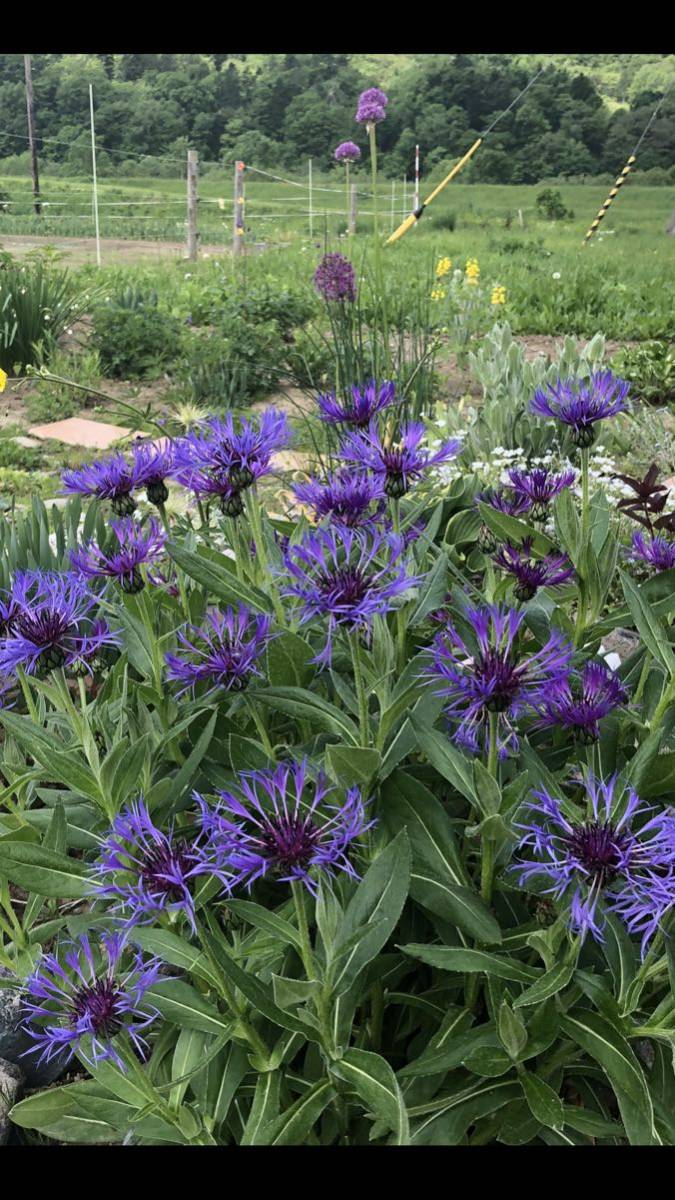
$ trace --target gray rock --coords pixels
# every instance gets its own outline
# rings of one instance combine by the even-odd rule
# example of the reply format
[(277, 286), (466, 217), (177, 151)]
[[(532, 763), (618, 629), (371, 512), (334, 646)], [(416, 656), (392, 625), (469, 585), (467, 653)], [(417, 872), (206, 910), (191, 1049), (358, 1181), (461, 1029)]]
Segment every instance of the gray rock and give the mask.
[[(67, 1064), (67, 1056), (60, 1056), (47, 1063), (37, 1065), (37, 1055), (21, 1057), (36, 1043), (22, 1027), (24, 1017), (22, 1009), (21, 984), (17, 978), (17, 987), (0, 986), (0, 1058), (20, 1068), (26, 1080), (26, 1086), (33, 1088), (49, 1085), (59, 1078)], [(12, 979), (12, 973), (0, 965), (0, 978)]]
[(9, 1118), (9, 1114), (13, 1106), (20, 1098), (24, 1080), (23, 1073), (19, 1067), (12, 1063), (0, 1058), (0, 1147), (8, 1142), (11, 1130), (11, 1122)]

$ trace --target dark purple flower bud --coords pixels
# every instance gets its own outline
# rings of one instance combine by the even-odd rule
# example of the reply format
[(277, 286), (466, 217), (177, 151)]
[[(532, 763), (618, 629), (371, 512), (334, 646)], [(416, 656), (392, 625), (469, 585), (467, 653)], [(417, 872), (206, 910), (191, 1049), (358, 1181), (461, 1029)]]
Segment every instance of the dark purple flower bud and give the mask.
[(79, 468), (65, 471), (62, 477), (65, 494), (77, 494), (111, 500), (113, 511), (119, 516), (128, 516), (135, 510), (136, 502), (131, 494), (139, 483), (139, 469), (136, 462), (129, 464), (122, 453), (118, 452), (110, 457)]
[(158, 446), (151, 444), (138, 444), (131, 447), (136, 470), (137, 486), (145, 486), (148, 501), (157, 506), (165, 504), (169, 494), (165, 481), (172, 474), (174, 465), (174, 443), (167, 441), (166, 445)]
[(347, 258), (337, 252), (325, 254), (321, 260), (314, 274), (314, 283), (317, 290), (326, 301), (333, 302), (345, 301), (354, 302), (357, 294), (354, 268)]

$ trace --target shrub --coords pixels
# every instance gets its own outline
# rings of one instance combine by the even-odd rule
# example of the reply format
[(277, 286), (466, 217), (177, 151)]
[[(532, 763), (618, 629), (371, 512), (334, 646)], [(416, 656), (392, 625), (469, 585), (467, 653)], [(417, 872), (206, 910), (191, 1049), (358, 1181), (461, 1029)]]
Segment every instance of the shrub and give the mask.
[(431, 218), (431, 223), (433, 228), (451, 232), (455, 230), (457, 226), (457, 217), (455, 212), (452, 211), (432, 213)]
[(184, 330), (177, 319), (152, 307), (130, 307), (111, 303), (98, 309), (94, 312), (92, 341), (99, 354), (103, 373), (111, 378), (143, 378), (158, 374), (179, 356)]
[(550, 187), (539, 193), (536, 199), (536, 206), (541, 216), (547, 220), (552, 221), (560, 221), (573, 219), (574, 215), (573, 211), (566, 208), (562, 199), (560, 192)]
[(633, 348), (624, 348), (615, 355), (612, 361), (613, 368), (633, 384), (633, 391), (640, 399), (652, 403), (667, 403), (675, 400), (675, 346), (662, 341), (651, 341)]
[(174, 374), (181, 398), (191, 403), (199, 404), (208, 402), (220, 406), (228, 407), (246, 402), (273, 389), (283, 373), (283, 365), (287, 349), (276, 322), (253, 324), (238, 316), (228, 321), (221, 329), (204, 337), (197, 336), (192, 340)]
[(61, 334), (83, 314), (98, 297), (100, 289), (95, 288), (83, 289), (67, 270), (55, 270), (43, 261), (38, 261), (28, 266), (20, 266), (13, 262), (0, 269), (0, 367), (8, 373), (23, 371), (26, 366), (49, 358)]

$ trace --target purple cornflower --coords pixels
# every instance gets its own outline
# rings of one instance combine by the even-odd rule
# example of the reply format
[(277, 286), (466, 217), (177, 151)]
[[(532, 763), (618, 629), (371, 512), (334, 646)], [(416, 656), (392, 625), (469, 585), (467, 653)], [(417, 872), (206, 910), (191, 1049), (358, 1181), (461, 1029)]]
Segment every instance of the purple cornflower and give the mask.
[[(530, 503), (527, 497), (508, 494), (504, 488), (497, 489), (489, 488), (484, 492), (476, 493), (475, 502), (477, 506), (480, 501), (499, 512), (512, 516), (520, 516), (529, 511)], [(498, 546), (497, 538), (489, 526), (484, 521), (480, 528), (477, 539), (479, 549), (485, 554), (492, 554)]]
[(526, 472), (512, 467), (507, 473), (516, 497), (523, 501), (527, 501), (531, 507), (531, 514), (534, 520), (543, 521), (546, 517), (551, 500), (575, 481), (576, 473), (572, 468), (557, 474), (547, 468), (536, 468)]
[(194, 794), (201, 809), (201, 829), (207, 840), (203, 854), (206, 865), (231, 888), (244, 884), (250, 889), (255, 880), (269, 875), (281, 882), (302, 882), (313, 896), (317, 894), (318, 882), (310, 872), (323, 872), (332, 878), (338, 869), (357, 880), (358, 876), (347, 855), (350, 844), (373, 825), (374, 821), (366, 822), (365, 806), (358, 786), (348, 790), (343, 803), (327, 804), (325, 799), (336, 791), (321, 772), (316, 781), (309, 779), (307, 760), (291, 764), (282, 764), (273, 769), (242, 773), (236, 791), (219, 791), (220, 802), (214, 806), (208, 805), (198, 793)]
[(190, 886), (193, 879), (205, 871), (196, 854), (198, 843), (191, 830), (189, 837), (175, 832), (172, 824), (167, 834), (156, 827), (143, 801), (138, 799), (117, 815), (107, 836), (102, 842), (100, 859), (93, 865), (95, 895), (102, 899), (114, 899), (113, 909), (127, 914), (129, 925), (153, 919), (158, 913), (184, 911), (191, 928), (195, 932), (195, 908)]
[(139, 486), (139, 464), (135, 461), (131, 465), (120, 451), (107, 458), (79, 468), (67, 470), (61, 475), (65, 494), (76, 494), (110, 500), (113, 511), (119, 516), (129, 516), (137, 506), (131, 492)]
[(297, 499), (312, 509), (317, 520), (327, 518), (333, 523), (350, 527), (370, 525), (382, 515), (386, 506), (386, 500), (380, 479), (364, 472), (357, 474), (348, 469), (342, 469), (326, 477), (325, 481), (314, 479), (295, 485), (293, 490)]
[(33, 975), (26, 980), (28, 998), (24, 1004), (27, 1015), (26, 1031), (37, 1041), (27, 1053), (41, 1052), (38, 1062), (47, 1061), (65, 1051), (70, 1059), (86, 1037), (91, 1037), (90, 1056), (84, 1051), (85, 1060), (91, 1067), (109, 1059), (122, 1070), (126, 1068), (113, 1043), (114, 1037), (122, 1031), (128, 1035), (142, 1058), (148, 1045), (141, 1034), (159, 1014), (156, 1008), (144, 1005), (145, 993), (159, 980), (161, 965), (159, 958), (144, 960), (139, 950), (134, 951), (128, 969), (121, 970), (121, 961), (127, 946), (127, 934), (104, 934), (96, 956), (87, 936), (83, 934), (65, 953), (62, 966), (57, 955), (44, 954)]
[(252, 676), (262, 676), (258, 663), (273, 636), (270, 632), (271, 617), (264, 614), (253, 615), (242, 604), (238, 609), (228, 608), (223, 612), (214, 609), (207, 613), (204, 626), (189, 626), (193, 640), (182, 632), (178, 633), (179, 649), (176, 654), (169, 653), (164, 656), (168, 667), (168, 678), (184, 684), (179, 695), (201, 683), (208, 683), (207, 695), (219, 688), (235, 691), (244, 689)]
[(407, 573), (407, 562), (401, 561), (405, 550), (403, 538), (388, 532), (332, 527), (313, 531), (305, 536), (301, 542), (290, 545), (284, 557), (284, 570), (293, 578), (281, 594), (298, 599), (301, 623), (318, 616), (328, 618), (328, 634), (325, 647), (313, 661), (325, 665), (330, 664), (332, 656), (332, 640), (337, 627), (363, 632), (369, 637), (375, 615), (384, 616), (393, 606), (394, 598), (420, 583), (420, 578)]
[(99, 601), (89, 589), (86, 580), (72, 572), (61, 574), (49, 572), (16, 572), (6, 604), (12, 615), (4, 637), (0, 638), (0, 674), (14, 674), (20, 665), (29, 674), (46, 672), (63, 666), (78, 671), (91, 671), (93, 662), (103, 647), (119, 645), (119, 637), (111, 632), (103, 619), (94, 617)]
[(320, 411), (320, 419), (331, 424), (345, 424), (360, 428), (367, 428), (374, 417), (382, 410), (395, 402), (395, 384), (391, 381), (386, 381), (379, 386), (374, 379), (361, 387), (351, 386), (351, 397), (341, 400), (333, 393), (318, 395), (317, 400)]
[(153, 517), (145, 528), (129, 517), (117, 522), (110, 522), (117, 541), (117, 548), (105, 551), (93, 540), (69, 553), (73, 567), (87, 578), (109, 577), (117, 580), (127, 594), (136, 594), (146, 585), (140, 570), (141, 565), (154, 562), (163, 555), (167, 535)]
[(361, 159), (361, 152), (359, 147), (354, 143), (350, 141), (342, 142), (335, 150), (334, 157), (339, 162), (354, 163)]
[(447, 698), (446, 717), (458, 726), (453, 738), (473, 753), (489, 746), (489, 716), (496, 713), (499, 757), (519, 747), (513, 722), (528, 712), (540, 711), (548, 689), (554, 681), (567, 675), (573, 650), (558, 630), (552, 629), (545, 645), (531, 654), (519, 655), (514, 645), (525, 613), (498, 606), (467, 608), (464, 614), (475, 636), (475, 644), (468, 643), (451, 623), (437, 635), (430, 651), (433, 661), (424, 673), (441, 684), (436, 694)]
[(317, 290), (327, 301), (344, 301), (355, 302), (357, 293), (356, 288), (356, 278), (353, 266), (343, 255), (337, 252), (324, 254), (314, 274), (314, 283)]
[(386, 116), (386, 107), (388, 103), (388, 97), (381, 89), (373, 87), (365, 90), (359, 97), (357, 110), (355, 118), (358, 123), (374, 124), (384, 120)]
[(512, 869), (519, 872), (520, 885), (537, 875), (551, 882), (545, 893), (569, 900), (569, 922), (572, 929), (584, 936), (589, 931), (596, 941), (603, 941), (604, 920), (598, 908), (601, 897), (605, 907), (618, 915), (631, 933), (642, 933), (643, 957), (649, 940), (656, 931), (666, 911), (675, 901), (675, 817), (670, 813), (661, 812), (642, 822), (637, 821), (655, 811), (640, 805), (639, 797), (632, 788), (615, 796), (617, 775), (604, 782), (589, 774), (586, 780), (586, 813), (577, 812), (569, 801), (555, 798), (545, 791), (533, 791), (534, 800), (527, 805), (534, 818), (519, 827), (524, 833), (516, 849), (530, 849), (535, 861), (519, 860)]
[(593, 373), (588, 383), (579, 383), (573, 380), (561, 381), (537, 390), (530, 404), (530, 411), (537, 415), (556, 419), (571, 427), (573, 443), (584, 450), (594, 443), (596, 434), (594, 423), (627, 410), (627, 400), (630, 384), (614, 376), (611, 371)]
[(642, 562), (654, 568), (659, 572), (675, 567), (675, 543), (658, 535), (652, 535), (648, 538), (640, 531), (635, 531), (632, 536), (631, 550), (629, 552), (630, 559), (635, 562)]
[(587, 744), (597, 741), (600, 735), (598, 722), (620, 705), (626, 703), (628, 696), (617, 675), (601, 662), (587, 662), (582, 669), (579, 686), (575, 686), (572, 678), (554, 680), (549, 688), (543, 704), (544, 715), (539, 724), (543, 727), (561, 727), (569, 729), (577, 737)]
[(220, 496), (222, 510), (229, 516), (238, 516), (243, 510), (242, 492), (270, 471), (272, 455), (290, 442), (291, 433), (286, 414), (270, 409), (264, 412), (258, 421), (241, 419), (239, 430), (235, 428), (233, 415), (229, 413), (222, 419), (215, 417), (204, 423), (199, 431), (190, 433), (175, 448), (174, 476), (180, 483), (194, 491), (199, 496)]
[(419, 479), (425, 471), (454, 457), (461, 449), (461, 442), (456, 439), (449, 441), (435, 453), (419, 447), (426, 430), (422, 423), (411, 423), (401, 428), (399, 441), (395, 443), (391, 439), (383, 440), (375, 422), (371, 421), (368, 432), (350, 433), (341, 446), (342, 459), (370, 470), (376, 475), (382, 476), (385, 493), (392, 498), (398, 499), (406, 493), (413, 482)]
[(136, 487), (145, 486), (148, 501), (157, 506), (165, 504), (169, 494), (165, 481), (173, 472), (175, 456), (173, 442), (167, 441), (165, 445), (139, 444), (132, 446), (132, 451), (136, 473)]
[(517, 599), (524, 602), (530, 600), (540, 587), (560, 585), (574, 575), (574, 569), (568, 557), (562, 553), (550, 553), (538, 560), (532, 557), (533, 538), (524, 538), (519, 548), (506, 542), (492, 558), (495, 564), (514, 578), (514, 594)]

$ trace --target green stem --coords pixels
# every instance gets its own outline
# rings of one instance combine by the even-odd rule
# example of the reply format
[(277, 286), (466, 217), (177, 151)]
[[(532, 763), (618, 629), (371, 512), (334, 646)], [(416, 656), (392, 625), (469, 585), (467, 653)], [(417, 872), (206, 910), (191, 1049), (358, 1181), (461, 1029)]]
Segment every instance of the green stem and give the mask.
[[(300, 939), (300, 954), (308, 981), (321, 983), (320, 976), (317, 970), (311, 944), (305, 904), (304, 886), (296, 881), (292, 881), (291, 886)], [(329, 1054), (334, 1055), (334, 1047), (329, 1025), (326, 996), (322, 985), (314, 998), (314, 1003), (319, 1020), (326, 1050)]]
[(28, 680), (23, 668), (20, 664), (17, 668), (17, 675), (19, 679), (22, 691), (28, 711), (34, 723), (39, 725), (39, 719)]
[(658, 728), (665, 713), (675, 697), (675, 680), (670, 679), (665, 686), (660, 700), (649, 723), (649, 728), (651, 732)]
[(361, 745), (367, 748), (369, 744), (369, 729), (368, 702), (364, 682), (358, 630), (353, 630), (348, 634), (352, 661), (355, 686), (359, 710), (359, 722)]
[[(368, 126), (369, 141), (370, 147), (373, 202), (373, 221), (374, 255), (376, 288), (380, 302), (382, 314), (382, 326), (384, 338), (384, 366), (385, 374), (389, 375), (389, 365), (390, 353), (388, 331), (387, 310), (379, 230), (378, 198), (377, 191), (377, 159), (376, 124), (372, 121)], [(374, 374), (378, 375), (376, 358)]]
[(253, 488), (248, 488), (246, 496), (247, 510), (254, 536), (256, 552), (257, 565), (259, 569), (256, 573), (258, 578), (271, 597), (278, 623), (282, 627), (286, 625), (285, 615), (270, 567), (264, 539), (261, 511), (258, 498)]
[[(581, 512), (581, 526), (580, 547), (582, 554), (587, 544), (589, 531), (590, 517), (589, 492), (589, 448), (582, 448), (581, 454), (582, 499)], [(574, 639), (574, 644), (577, 648), (581, 643), (585, 629), (587, 605), (586, 598), (587, 580), (584, 578), (579, 580), (579, 598)]]
[(264, 1060), (268, 1061), (270, 1054), (269, 1048), (263, 1038), (249, 1021), (243, 1008), (237, 1001), (234, 989), (211, 953), (199, 922), (195, 917), (195, 928), (203, 951), (216, 973), (220, 995), (224, 999), (242, 1034), (247, 1040), (255, 1052)]

